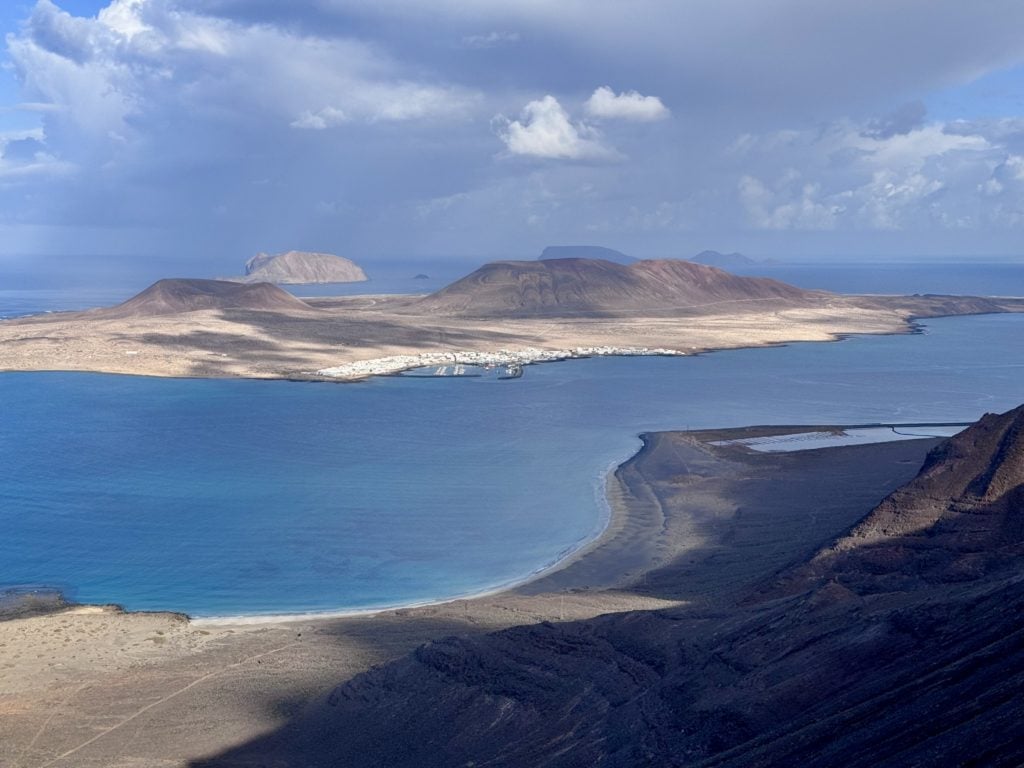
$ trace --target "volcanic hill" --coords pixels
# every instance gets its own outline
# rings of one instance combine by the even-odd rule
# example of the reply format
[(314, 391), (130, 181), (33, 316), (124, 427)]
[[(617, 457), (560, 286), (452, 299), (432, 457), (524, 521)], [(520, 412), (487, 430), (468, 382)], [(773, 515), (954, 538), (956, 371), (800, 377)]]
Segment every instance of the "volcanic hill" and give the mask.
[(106, 318), (126, 318), (156, 316), (214, 309), (241, 309), (273, 312), (286, 311), (311, 311), (311, 307), (282, 289), (268, 283), (242, 284), (229, 281), (195, 279), (171, 278), (158, 281), (135, 296), (120, 304), (110, 308), (92, 311), (93, 316), (100, 315)]
[(420, 300), (413, 306), (418, 310), (440, 314), (474, 316), (543, 316), (582, 315), (621, 312), (648, 312), (745, 302), (775, 302), (795, 305), (822, 299), (828, 294), (803, 290), (771, 279), (737, 276), (716, 268), (679, 260), (649, 260), (623, 265), (604, 260), (572, 258), (537, 261), (504, 261), (489, 263), (443, 289)]
[(710, 608), (685, 607), (609, 615), (586, 621), (518, 627), (493, 634), (452, 638), (424, 645), (407, 657), (355, 677), (285, 728), (234, 752), (196, 766), (242, 765), (247, 757), (310, 766), (466, 766), (731, 766), (1015, 766), (1024, 763), (1024, 578), (1021, 567), (1024, 509), (1024, 406), (1001, 416), (990, 416), (933, 451), (917, 478), (885, 500), (848, 534), (810, 560), (815, 578), (788, 577), (789, 596), (762, 595), (752, 603)]
[(331, 254), (295, 251), (275, 255), (261, 253), (246, 262), (246, 276), (235, 279), (241, 282), (266, 282), (278, 284), (307, 284), (361, 282), (368, 279), (363, 269), (354, 262), (346, 258)]

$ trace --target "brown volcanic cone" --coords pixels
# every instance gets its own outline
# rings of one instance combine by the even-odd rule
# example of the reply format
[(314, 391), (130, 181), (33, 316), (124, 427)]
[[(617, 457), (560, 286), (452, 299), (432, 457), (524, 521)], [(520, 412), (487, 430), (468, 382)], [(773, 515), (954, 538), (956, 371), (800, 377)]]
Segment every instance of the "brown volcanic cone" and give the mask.
[(740, 277), (716, 268), (679, 260), (649, 260), (623, 265), (599, 259), (551, 259), (540, 261), (506, 261), (489, 263), (467, 276), (416, 303), (415, 309), (433, 313), (478, 316), (503, 315), (573, 315), (604, 312), (645, 311), (685, 308), (729, 302), (769, 301), (802, 303), (826, 294), (807, 291), (767, 278)]
[(162, 279), (135, 296), (119, 305), (96, 312), (106, 317), (119, 318), (143, 317), (212, 309), (241, 309), (266, 311), (311, 310), (311, 307), (282, 289), (268, 283), (242, 284), (226, 281), (198, 279)]
[(830, 580), (859, 593), (905, 590), (928, 584), (971, 580), (1014, 565), (1014, 558), (1024, 554), (1024, 405), (1004, 414), (988, 414), (971, 427), (932, 450), (917, 478), (888, 497), (855, 527), (807, 563), (784, 575), (780, 584), (782, 593), (793, 593)]

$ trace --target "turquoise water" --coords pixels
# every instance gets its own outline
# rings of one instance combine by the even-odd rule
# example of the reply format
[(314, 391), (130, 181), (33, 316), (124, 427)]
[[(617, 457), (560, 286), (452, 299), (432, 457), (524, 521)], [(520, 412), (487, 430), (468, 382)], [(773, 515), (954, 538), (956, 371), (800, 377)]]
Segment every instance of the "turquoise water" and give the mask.
[(930, 320), (922, 335), (853, 338), (839, 343), (722, 352), (691, 358), (605, 358), (531, 366), (519, 380), (385, 378), (353, 385), (247, 381), (169, 380), (68, 373), (0, 374), (0, 585), (55, 585), (82, 602), (117, 602), (133, 609), (174, 609), (201, 616), (355, 609), (423, 601), (479, 591), (523, 578), (595, 534), (602, 524), (599, 480), (609, 466), (636, 451), (642, 430), (776, 423), (970, 420), (1024, 402), (1024, 315)]

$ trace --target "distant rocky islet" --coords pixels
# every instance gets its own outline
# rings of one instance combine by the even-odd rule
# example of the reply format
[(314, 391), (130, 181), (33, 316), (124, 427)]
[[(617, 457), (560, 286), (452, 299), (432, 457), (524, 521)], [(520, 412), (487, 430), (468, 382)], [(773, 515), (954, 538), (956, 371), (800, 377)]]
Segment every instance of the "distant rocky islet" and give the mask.
[(245, 276), (230, 278), (237, 282), (253, 283), (266, 282), (277, 284), (320, 284), (362, 282), (368, 279), (363, 269), (352, 260), (334, 254), (297, 251), (294, 250), (275, 255), (260, 253), (247, 261), (245, 265)]

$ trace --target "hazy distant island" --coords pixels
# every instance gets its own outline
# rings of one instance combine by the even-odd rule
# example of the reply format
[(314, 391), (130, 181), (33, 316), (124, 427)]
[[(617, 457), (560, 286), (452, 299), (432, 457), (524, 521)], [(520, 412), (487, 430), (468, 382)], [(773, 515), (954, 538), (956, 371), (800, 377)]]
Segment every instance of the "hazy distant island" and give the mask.
[(545, 247), (537, 260), (547, 260), (573, 258), (598, 259), (626, 265), (634, 263), (638, 260), (621, 252), (607, 247), (592, 245), (560, 245)]
[(76, 370), (168, 376), (279, 378), (350, 380), (445, 362), (500, 365), (606, 354), (692, 354), (708, 350), (834, 339), (852, 333), (904, 333), (913, 330), (912, 319), (934, 316), (1024, 311), (1024, 299), (942, 296), (857, 296), (805, 290), (771, 279), (736, 275), (716, 268), (676, 259), (636, 261), (628, 266), (595, 258), (492, 262), (430, 295), (355, 296), (299, 299), (272, 284), (188, 279), (162, 280), (121, 305), (105, 309), (31, 316), (0, 322), (0, 370)]
[(334, 254), (294, 251), (273, 255), (260, 253), (248, 260), (245, 265), (245, 275), (230, 280), (251, 283), (265, 282), (277, 284), (321, 284), (359, 282), (368, 280), (367, 276), (361, 267), (349, 259)]
[(778, 263), (772, 259), (755, 259), (738, 252), (724, 253), (712, 250), (703, 250), (688, 260), (692, 262), (725, 269), (732, 269), (763, 265), (770, 265)]
[[(592, 245), (563, 245), (546, 247), (537, 260), (549, 260), (573, 258), (598, 259), (624, 265), (633, 264), (640, 260), (619, 251), (607, 247)], [(724, 253), (713, 250), (704, 250), (692, 257), (684, 260), (694, 263), (725, 269), (741, 269), (756, 266), (766, 266), (778, 264), (776, 259), (756, 259), (738, 252)]]
[(429, 275), (422, 273), (417, 273), (419, 274), (414, 275), (412, 279), (417, 280), (427, 280), (431, 279)]

